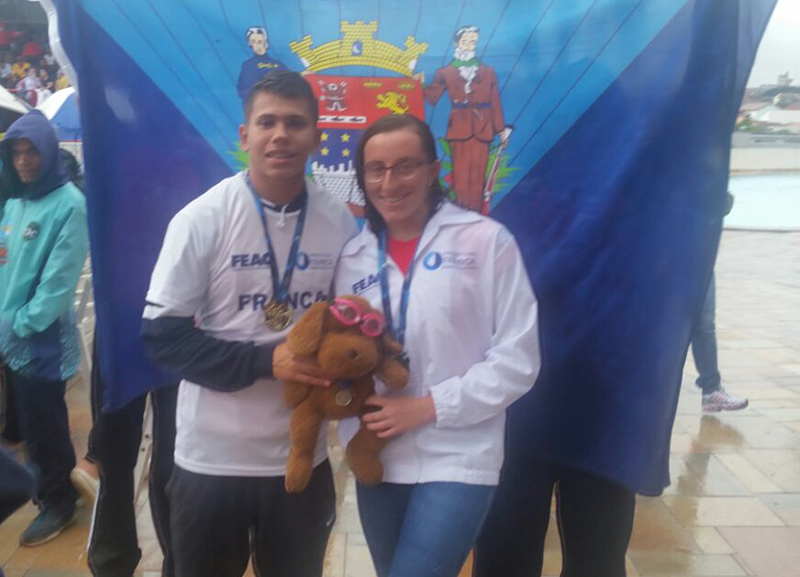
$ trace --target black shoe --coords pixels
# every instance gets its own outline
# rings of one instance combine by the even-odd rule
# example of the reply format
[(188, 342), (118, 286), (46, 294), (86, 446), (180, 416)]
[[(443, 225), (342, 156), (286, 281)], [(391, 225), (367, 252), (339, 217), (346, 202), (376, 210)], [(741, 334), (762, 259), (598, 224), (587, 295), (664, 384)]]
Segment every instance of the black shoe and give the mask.
[(20, 537), (20, 545), (30, 547), (41, 545), (55, 538), (75, 521), (76, 514), (74, 505), (66, 511), (59, 511), (52, 507), (43, 509), (30, 524)]

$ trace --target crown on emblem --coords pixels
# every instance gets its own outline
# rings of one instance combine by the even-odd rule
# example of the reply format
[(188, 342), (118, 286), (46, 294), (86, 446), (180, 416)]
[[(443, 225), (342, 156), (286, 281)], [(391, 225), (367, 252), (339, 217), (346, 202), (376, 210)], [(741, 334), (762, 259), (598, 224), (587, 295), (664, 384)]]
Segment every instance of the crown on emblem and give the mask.
[(390, 43), (373, 39), (378, 27), (378, 21), (357, 21), (353, 23), (341, 20), (340, 29), (343, 34), (341, 39), (329, 42), (312, 49), (313, 41), (310, 35), (304, 36), (302, 40), (290, 42), (289, 47), (299, 58), (308, 71), (315, 72), (335, 67), (354, 65), (369, 66), (390, 70), (403, 75), (412, 76), (418, 57), (427, 51), (429, 44), (416, 42), (413, 36), (407, 36), (403, 49)]

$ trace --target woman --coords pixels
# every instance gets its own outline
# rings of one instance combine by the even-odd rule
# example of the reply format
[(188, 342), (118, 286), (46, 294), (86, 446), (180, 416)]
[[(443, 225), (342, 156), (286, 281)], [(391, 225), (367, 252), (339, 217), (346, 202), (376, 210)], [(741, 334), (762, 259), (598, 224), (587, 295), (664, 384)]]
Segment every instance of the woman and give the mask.
[[(345, 246), (336, 273), (336, 294), (357, 292), (385, 314), (387, 325), (404, 348), (410, 364), (410, 382), (404, 390), (390, 395), (380, 383), (368, 402), (375, 410), (362, 417), (364, 425), (390, 441), (381, 456), (385, 469), (383, 482), (373, 487), (357, 485), (359, 512), (366, 537), (379, 577), (458, 575), (490, 505), (502, 462), (505, 408), (532, 386), (539, 369), (536, 302), (517, 245), (508, 231), (493, 220), (449, 203), (440, 185), (435, 141), (427, 125), (409, 114), (384, 117), (365, 131), (356, 152), (357, 179), (366, 197), (367, 227)], [(343, 438), (355, 433), (353, 422), (342, 425)]]

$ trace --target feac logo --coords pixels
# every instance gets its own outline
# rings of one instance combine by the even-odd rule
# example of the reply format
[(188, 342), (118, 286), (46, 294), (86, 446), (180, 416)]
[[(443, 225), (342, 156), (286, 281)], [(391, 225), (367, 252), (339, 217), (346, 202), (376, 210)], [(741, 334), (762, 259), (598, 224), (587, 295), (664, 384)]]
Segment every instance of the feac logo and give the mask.
[(359, 280), (352, 285), (352, 291), (355, 295), (359, 295), (365, 292), (369, 289), (373, 287), (378, 285), (380, 281), (379, 275), (375, 274), (371, 274), (366, 277)]
[(310, 262), (308, 254), (303, 252), (298, 252), (296, 258), (295, 265), (298, 270), (306, 270), (308, 267)]
[(243, 270), (264, 267), (269, 267), (271, 256), (269, 252), (261, 254), (257, 253), (251, 253), (235, 254), (231, 255), (231, 268), (237, 270)]
[[(298, 251), (295, 261), (295, 266), (299, 271), (322, 269), (332, 270), (335, 265), (335, 259), (333, 254), (323, 253), (307, 253)], [(261, 254), (255, 253), (244, 253), (231, 255), (230, 260), (231, 268), (235, 270), (249, 270), (259, 268), (266, 268), (270, 267), (271, 255), (269, 252)]]
[(440, 269), (452, 269), (465, 270), (477, 268), (477, 261), (475, 253), (461, 253), (452, 251), (441, 253), (432, 250), (423, 257), (423, 266), (427, 269), (433, 271)]
[(303, 271), (307, 269), (325, 269), (332, 270), (335, 265), (335, 259), (333, 254), (325, 253), (306, 253), (300, 250), (297, 255), (295, 265), (297, 269)]
[(426, 269), (431, 270), (437, 270), (441, 266), (442, 262), (442, 257), (440, 253), (433, 251), (424, 256), (423, 263)]

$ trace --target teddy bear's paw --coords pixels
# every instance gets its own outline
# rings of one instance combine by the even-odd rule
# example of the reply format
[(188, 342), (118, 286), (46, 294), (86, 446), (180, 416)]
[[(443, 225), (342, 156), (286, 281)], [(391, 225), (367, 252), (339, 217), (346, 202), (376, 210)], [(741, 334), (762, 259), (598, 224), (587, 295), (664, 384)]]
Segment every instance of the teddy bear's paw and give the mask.
[(285, 481), (285, 487), (287, 492), (292, 493), (300, 493), (306, 488), (310, 481), (313, 469), (312, 459), (299, 459), (290, 466), (287, 466)]

